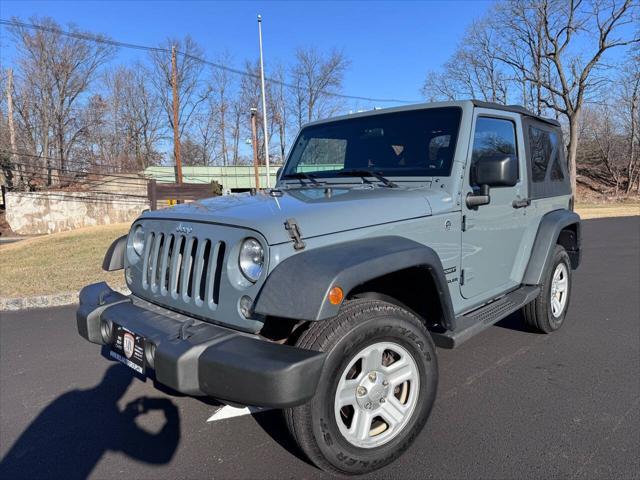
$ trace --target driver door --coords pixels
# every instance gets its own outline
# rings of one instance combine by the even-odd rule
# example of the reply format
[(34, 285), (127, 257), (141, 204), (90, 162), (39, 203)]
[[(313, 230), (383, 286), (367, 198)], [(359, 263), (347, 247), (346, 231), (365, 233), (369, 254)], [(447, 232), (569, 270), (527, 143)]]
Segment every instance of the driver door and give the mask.
[[(493, 298), (519, 285), (519, 281), (512, 274), (518, 258), (526, 227), (525, 218), (525, 208), (514, 208), (514, 200), (526, 198), (526, 188), (522, 139), (518, 138), (518, 132), (521, 132), (519, 115), (489, 110), (476, 109), (470, 156), (467, 160), (463, 192), (462, 211), (465, 220), (462, 235), (462, 279), (460, 286), (462, 296), (468, 299), (477, 298), (479, 303)], [(489, 155), (515, 155), (518, 159), (519, 180), (514, 187), (490, 187), (490, 203), (473, 208), (467, 206), (465, 200), (468, 195), (478, 191), (480, 185), (474, 185), (472, 172), (474, 163)]]

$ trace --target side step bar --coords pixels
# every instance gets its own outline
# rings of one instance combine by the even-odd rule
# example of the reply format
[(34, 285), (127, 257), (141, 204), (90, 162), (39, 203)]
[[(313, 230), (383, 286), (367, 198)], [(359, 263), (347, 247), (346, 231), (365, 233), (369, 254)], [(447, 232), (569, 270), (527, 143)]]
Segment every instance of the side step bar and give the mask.
[(456, 322), (457, 328), (453, 331), (448, 331), (441, 333), (431, 332), (432, 337), (436, 345), (442, 348), (455, 348), (470, 338), (496, 323), (535, 299), (540, 292), (540, 288), (536, 286), (524, 286), (490, 303), (456, 318)]

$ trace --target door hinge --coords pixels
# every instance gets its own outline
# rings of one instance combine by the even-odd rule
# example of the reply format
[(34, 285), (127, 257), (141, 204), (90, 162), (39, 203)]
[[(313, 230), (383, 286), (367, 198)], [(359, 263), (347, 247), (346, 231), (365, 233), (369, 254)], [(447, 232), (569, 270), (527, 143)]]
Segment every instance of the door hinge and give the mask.
[(466, 221), (466, 215), (463, 215), (462, 218), (461, 227), (461, 231), (466, 231), (466, 226), (467, 228)]
[(463, 269), (461, 269), (459, 277), (459, 283), (461, 286), (464, 285), (465, 281), (465, 270)]
[(286, 220), (284, 224), (287, 231), (288, 231), (289, 235), (294, 242), (293, 246), (295, 250), (300, 250), (304, 249), (306, 245), (302, 238), (301, 231), (295, 219), (291, 218)]

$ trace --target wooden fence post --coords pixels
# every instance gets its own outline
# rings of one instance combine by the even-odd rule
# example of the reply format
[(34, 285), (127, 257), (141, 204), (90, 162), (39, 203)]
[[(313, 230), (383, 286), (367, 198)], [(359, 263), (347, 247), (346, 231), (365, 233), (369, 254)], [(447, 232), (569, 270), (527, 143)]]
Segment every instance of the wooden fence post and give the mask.
[(156, 181), (157, 180), (153, 179), (148, 181), (147, 190), (151, 210), (156, 210), (157, 208), (157, 186)]

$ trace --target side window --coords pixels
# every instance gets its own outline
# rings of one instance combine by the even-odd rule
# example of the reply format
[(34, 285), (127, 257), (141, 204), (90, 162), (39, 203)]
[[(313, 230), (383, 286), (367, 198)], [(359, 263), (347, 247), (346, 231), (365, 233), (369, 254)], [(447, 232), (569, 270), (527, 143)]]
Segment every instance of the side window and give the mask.
[(560, 156), (560, 148), (558, 136), (556, 132), (545, 130), (531, 126), (529, 128), (529, 143), (531, 158), (531, 177), (533, 183), (537, 183), (544, 182), (547, 176), (547, 172), (550, 168), (550, 181), (564, 181), (564, 174), (560, 165), (559, 154)]
[(517, 155), (515, 124), (511, 120), (485, 117), (479, 117), (476, 122), (472, 154), (472, 169), (477, 161), (482, 159), (483, 157), (499, 155)]

